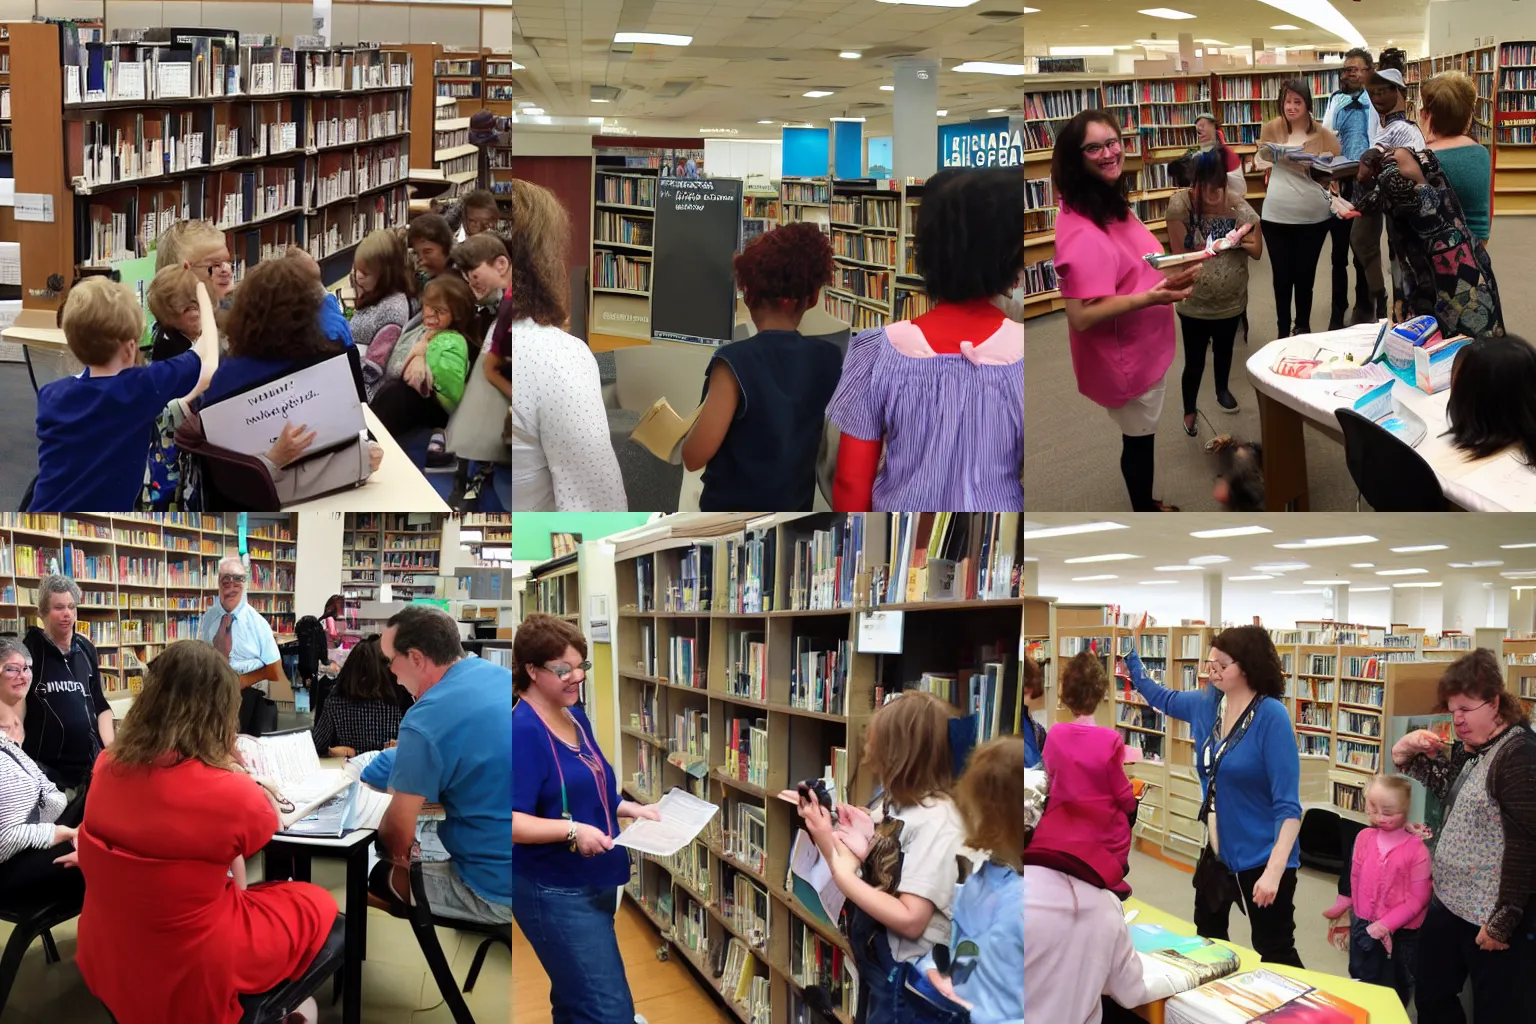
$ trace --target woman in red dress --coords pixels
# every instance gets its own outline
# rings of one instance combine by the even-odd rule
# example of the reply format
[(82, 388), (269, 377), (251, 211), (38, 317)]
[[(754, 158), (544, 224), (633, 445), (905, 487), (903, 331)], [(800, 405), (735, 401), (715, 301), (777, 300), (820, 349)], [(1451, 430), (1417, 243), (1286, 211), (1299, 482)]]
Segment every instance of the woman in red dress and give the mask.
[[(172, 644), (147, 667), (145, 684), (109, 748), (98, 760), (77, 840), (79, 866), (86, 880), (86, 896), (78, 928), (77, 960), (90, 991), (105, 1003), (120, 1024), (161, 1024), (173, 1020), (213, 1024), (237, 1024), (242, 1014), (237, 995), (264, 992), (301, 975), (325, 941), (338, 911), (332, 895), (316, 885), (292, 881), (243, 886), (243, 860), (266, 846), (279, 826), (278, 815), (265, 790), (243, 772), (234, 752), (240, 694), (238, 677), (211, 644), (190, 640)], [(316, 1018), (312, 999), (300, 1011), (310, 1023)]]

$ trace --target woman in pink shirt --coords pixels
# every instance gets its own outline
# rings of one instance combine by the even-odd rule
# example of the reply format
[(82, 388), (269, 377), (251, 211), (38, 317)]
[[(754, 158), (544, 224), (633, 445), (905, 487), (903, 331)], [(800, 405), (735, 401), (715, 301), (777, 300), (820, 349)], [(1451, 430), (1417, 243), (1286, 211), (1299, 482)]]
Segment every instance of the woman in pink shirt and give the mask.
[(1131, 841), (1131, 817), (1137, 804), (1124, 767), (1124, 742), (1116, 730), (1095, 725), (1092, 715), (1108, 694), (1109, 680), (1097, 655), (1084, 651), (1073, 657), (1063, 668), (1059, 688), (1061, 702), (1077, 716), (1074, 721), (1058, 724), (1049, 731), (1042, 758), (1048, 779), (1047, 805), (1028, 847), (1032, 855), (1047, 852), (1073, 856), (1089, 869), (1083, 876), (1124, 898), (1131, 893), (1125, 878)]
[(1162, 411), (1165, 375), (1173, 360), (1176, 336), (1173, 303), (1190, 297), (1197, 268), (1168, 278), (1141, 259), (1146, 254), (1163, 252), (1161, 243), (1130, 209), (1120, 125), (1106, 110), (1086, 110), (1073, 117), (1056, 138), (1052, 162), (1052, 180), (1059, 202), (1054, 263), (1067, 314), (1072, 361), (1080, 393), (1106, 409), (1122, 433), (1121, 468), (1134, 511), (1178, 511), (1153, 497), (1155, 430)]

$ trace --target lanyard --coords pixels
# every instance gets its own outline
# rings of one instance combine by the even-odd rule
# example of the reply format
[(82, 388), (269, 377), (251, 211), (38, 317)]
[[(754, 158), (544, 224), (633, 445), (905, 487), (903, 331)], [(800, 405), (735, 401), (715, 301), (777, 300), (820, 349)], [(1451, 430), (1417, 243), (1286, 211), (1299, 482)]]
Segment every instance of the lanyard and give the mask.
[(1220, 735), (1227, 699), (1224, 695), (1218, 705), (1216, 719), (1209, 736), (1200, 749), (1200, 761), (1208, 776), (1206, 795), (1197, 816), (1201, 822), (1205, 822), (1214, 806), (1217, 771), (1226, 754), (1240, 742), (1253, 718), (1258, 707), (1264, 696), (1255, 694), (1225, 737)]
[[(573, 717), (572, 722), (577, 725), (578, 739), (576, 757), (592, 773), (600, 801), (603, 805), (605, 818), (605, 833), (610, 836), (617, 835), (605, 796), (606, 773), (598, 756), (587, 752), (586, 747), (589, 742), (594, 752), (597, 745), (587, 737), (586, 732)], [(534, 713), (544, 727), (559, 780), (561, 795), (561, 818), (575, 821), (569, 808), (567, 787), (559, 754), (556, 748), (553, 731), (535, 708)]]

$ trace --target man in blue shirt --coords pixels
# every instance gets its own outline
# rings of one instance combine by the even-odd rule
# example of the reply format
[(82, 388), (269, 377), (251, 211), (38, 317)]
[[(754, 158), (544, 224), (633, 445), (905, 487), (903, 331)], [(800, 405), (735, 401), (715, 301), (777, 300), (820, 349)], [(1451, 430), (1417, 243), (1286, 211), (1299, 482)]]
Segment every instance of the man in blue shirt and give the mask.
[(206, 611), (199, 622), (197, 638), (212, 645), (228, 658), (232, 668), (240, 676), (242, 691), (239, 728), (243, 732), (251, 731), (254, 714), (262, 695), (252, 685), (263, 680), (275, 680), (281, 677), (281, 657), (271, 628), (266, 619), (245, 601), (244, 592), (247, 579), (245, 564), (239, 556), (230, 556), (221, 560), (218, 567), (219, 602)]
[(387, 786), (393, 797), (378, 830), (388, 856), (370, 881), (370, 889), (398, 909), (411, 903), (409, 873), (418, 817), (425, 802), (442, 804), (446, 817), (437, 833), (451, 860), (422, 865), (428, 900), (434, 914), (487, 924), (510, 924), (512, 919), (511, 832), (511, 730), (512, 686), (510, 670), (464, 654), (456, 622), (444, 612), (426, 605), (409, 605), (389, 619), (380, 644), (398, 681), (417, 698), (401, 722), (393, 769)]
[[(1376, 320), (1378, 307), (1372, 296), (1380, 295), (1384, 305), (1385, 291), (1380, 252), (1381, 218), (1377, 215), (1350, 220), (1335, 218), (1330, 221), (1333, 250), (1333, 302), (1330, 331), (1345, 326), (1344, 315), (1348, 300), (1348, 254), (1354, 250), (1356, 281), (1353, 323)], [(1322, 123), (1339, 137), (1343, 157), (1357, 161), (1366, 149), (1376, 144), (1381, 132), (1381, 123), (1366, 89), (1374, 66), (1370, 51), (1357, 47), (1348, 52), (1340, 71), (1341, 87), (1330, 97)], [(1351, 179), (1339, 182), (1340, 196), (1348, 201), (1353, 198), (1355, 182)], [(1366, 221), (1374, 222), (1374, 234)]]

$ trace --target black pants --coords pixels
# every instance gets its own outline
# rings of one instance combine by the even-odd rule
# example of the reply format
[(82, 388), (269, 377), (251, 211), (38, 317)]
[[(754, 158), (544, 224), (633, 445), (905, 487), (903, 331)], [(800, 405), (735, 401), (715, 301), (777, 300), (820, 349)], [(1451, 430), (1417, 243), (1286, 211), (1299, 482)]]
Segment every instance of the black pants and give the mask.
[(373, 398), (370, 407), (386, 429), (397, 438), (403, 434), (423, 427), (444, 427), (448, 422), (449, 416), (434, 396), (424, 396), (402, 380), (395, 380), (384, 386)]
[(62, 867), (53, 862), (75, 849), (72, 843), (61, 843), (46, 849), (32, 849), (21, 851), (0, 864), (0, 903), (8, 903), (23, 899), (29, 903), (39, 900), (82, 896), (84, 889), (84, 880), (78, 867)]
[(1536, 989), (1530, 980), (1536, 975), (1536, 904), (1529, 908), (1507, 950), (1488, 951), (1477, 948), (1476, 939), (1480, 926), (1459, 918), (1432, 896), (1424, 923), (1418, 930), (1418, 952), (1415, 969), (1415, 997), (1419, 1024), (1466, 1024), (1460, 1000), (1461, 991), (1470, 976), (1473, 998), (1473, 1018), (1477, 1024), (1527, 1024), (1536, 1018)]
[[(1328, 222), (1328, 232), (1331, 239), (1332, 288), (1330, 325), (1335, 322), (1343, 325), (1348, 313), (1349, 303), (1349, 280), (1348, 267), (1352, 250), (1351, 243), (1353, 220), (1332, 217)], [(1356, 256), (1356, 280), (1364, 284), (1364, 270)]]
[(1393, 988), (1406, 1008), (1410, 1003), (1417, 950), (1417, 929), (1402, 928), (1391, 934), (1392, 948), (1390, 954), (1382, 942), (1369, 936), (1367, 929), (1371, 923), (1356, 917), (1351, 923), (1349, 954), (1349, 972), (1352, 979)]
[[(1323, 244), (1329, 230), (1327, 221), (1311, 224), (1281, 224), (1266, 219), (1262, 221), (1263, 237), (1270, 256), (1279, 337), (1290, 336), (1293, 326), (1299, 334), (1311, 331), (1310, 319), (1315, 278)], [(1295, 306), (1294, 322), (1291, 317), (1293, 294)]]
[(1179, 314), (1185, 353), (1185, 364), (1181, 379), (1184, 415), (1193, 415), (1196, 411), (1197, 397), (1205, 365), (1206, 350), (1208, 346), (1214, 351), (1214, 376), (1215, 390), (1219, 394), (1228, 390), (1236, 334), (1242, 315), (1210, 321)]
[[(1285, 964), (1299, 968), (1303, 966), (1295, 945), (1294, 899), (1298, 872), (1293, 868), (1286, 869), (1282, 877), (1275, 900), (1267, 907), (1255, 906), (1252, 901), (1252, 889), (1263, 873), (1264, 868), (1253, 868), (1236, 874), (1242, 900), (1251, 924), (1253, 946), (1264, 962)], [(1227, 941), (1231, 902), (1217, 910), (1209, 910), (1197, 898), (1193, 918), (1199, 936)]]
[(1159, 505), (1153, 497), (1153, 488), (1155, 473), (1155, 433), (1141, 436), (1122, 435), (1121, 469), (1133, 510), (1139, 512), (1160, 511)]

